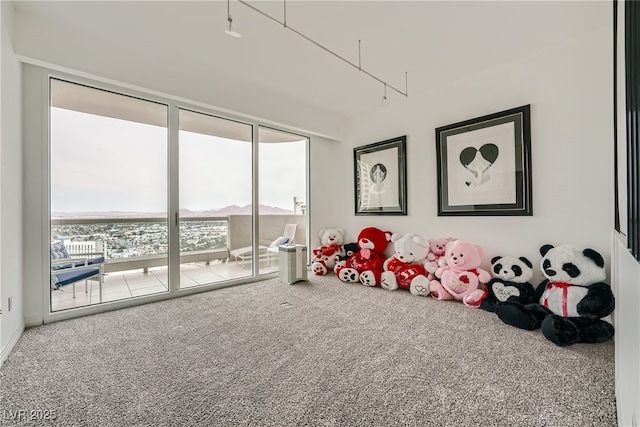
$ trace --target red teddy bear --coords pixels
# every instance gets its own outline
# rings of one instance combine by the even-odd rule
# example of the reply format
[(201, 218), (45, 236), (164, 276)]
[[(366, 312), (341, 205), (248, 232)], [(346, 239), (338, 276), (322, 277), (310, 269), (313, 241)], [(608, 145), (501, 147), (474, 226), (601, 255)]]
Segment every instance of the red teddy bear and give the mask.
[(391, 239), (392, 232), (384, 231), (374, 227), (367, 227), (360, 231), (357, 240), (357, 245), (361, 250), (349, 257), (343, 264), (336, 268), (336, 273), (341, 281), (346, 282), (356, 282), (360, 281), (365, 286), (379, 286), (384, 263), (386, 259), (384, 252)]

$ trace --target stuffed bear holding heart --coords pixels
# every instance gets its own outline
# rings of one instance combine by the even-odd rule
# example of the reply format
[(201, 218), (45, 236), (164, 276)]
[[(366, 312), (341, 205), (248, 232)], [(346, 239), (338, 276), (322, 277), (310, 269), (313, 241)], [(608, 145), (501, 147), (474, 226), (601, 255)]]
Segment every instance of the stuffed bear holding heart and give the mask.
[(460, 300), (467, 306), (477, 308), (488, 293), (485, 284), (492, 278), (487, 271), (480, 268), (484, 251), (480, 246), (461, 240), (456, 240), (446, 244), (445, 259), (445, 266), (438, 268), (435, 273), (437, 279), (430, 281), (430, 288), (431, 296), (439, 300)]
[(481, 303), (480, 308), (492, 312), (496, 312), (496, 306), (507, 301), (516, 301), (523, 304), (527, 304), (535, 301), (535, 293), (533, 285), (529, 282), (533, 276), (533, 265), (526, 257), (502, 256), (497, 256), (491, 259), (491, 272), (492, 278), (487, 285), (488, 293), (487, 297)]
[(395, 233), (390, 237), (394, 245), (395, 253), (385, 261), (383, 266), (384, 270), (381, 276), (381, 287), (388, 290), (407, 289), (414, 295), (421, 296), (425, 296), (429, 295), (429, 281), (427, 277), (427, 273), (423, 265), (426, 261), (429, 250), (429, 241), (421, 236), (411, 233), (403, 235)]
[(336, 273), (341, 281), (346, 282), (359, 282), (366, 286), (379, 286), (384, 262), (386, 259), (384, 252), (391, 239), (392, 232), (384, 231), (374, 227), (367, 227), (360, 231), (357, 240), (357, 244), (360, 250), (348, 258), (341, 266), (336, 268)]
[(344, 240), (344, 230), (339, 228), (321, 229), (318, 234), (322, 245), (312, 250), (313, 256), (311, 260), (311, 270), (317, 275), (324, 275), (333, 270), (335, 263), (336, 257), (344, 254), (344, 250), (343, 246)]

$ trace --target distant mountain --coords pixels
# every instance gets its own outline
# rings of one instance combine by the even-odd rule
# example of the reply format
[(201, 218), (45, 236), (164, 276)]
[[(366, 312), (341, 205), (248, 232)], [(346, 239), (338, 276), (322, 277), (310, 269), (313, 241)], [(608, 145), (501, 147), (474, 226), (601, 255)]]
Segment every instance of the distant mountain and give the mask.
[(165, 218), (167, 213), (159, 212), (139, 212), (117, 211), (102, 211), (100, 212), (51, 212), (52, 219), (71, 219), (75, 218), (80, 219), (89, 218), (87, 219), (118, 218)]
[[(160, 212), (138, 212), (116, 211), (110, 211), (106, 212), (56, 212), (52, 213), (52, 218), (56, 219), (73, 218), (162, 218), (166, 217), (166, 213)], [(253, 205), (249, 204), (244, 206), (231, 205), (223, 208), (203, 210), (198, 210), (180, 209), (180, 217), (202, 217), (251, 214)], [(282, 215), (293, 214), (293, 211), (281, 208), (264, 205), (259, 205), (259, 213), (266, 215)]]
[[(194, 211), (183, 209), (180, 210), (180, 217), (205, 216), (218, 216), (252, 214), (252, 205), (249, 204), (244, 206), (232, 205), (217, 209)], [(259, 214), (293, 214), (293, 210), (287, 210), (282, 208), (263, 205), (259, 205)]]

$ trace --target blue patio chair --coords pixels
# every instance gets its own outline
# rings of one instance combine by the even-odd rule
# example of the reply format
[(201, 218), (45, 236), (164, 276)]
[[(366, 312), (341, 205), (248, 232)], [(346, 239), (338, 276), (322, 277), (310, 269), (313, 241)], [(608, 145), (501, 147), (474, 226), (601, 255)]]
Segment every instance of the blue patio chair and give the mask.
[(76, 295), (75, 284), (81, 280), (85, 280), (85, 293), (88, 292), (87, 280), (93, 277), (97, 277), (99, 284), (100, 301), (102, 300), (103, 266), (105, 260), (103, 252), (79, 253), (69, 254), (63, 242), (54, 242), (51, 246), (50, 252), (51, 256), (51, 289), (56, 290), (64, 286), (71, 284), (73, 285), (73, 299)]

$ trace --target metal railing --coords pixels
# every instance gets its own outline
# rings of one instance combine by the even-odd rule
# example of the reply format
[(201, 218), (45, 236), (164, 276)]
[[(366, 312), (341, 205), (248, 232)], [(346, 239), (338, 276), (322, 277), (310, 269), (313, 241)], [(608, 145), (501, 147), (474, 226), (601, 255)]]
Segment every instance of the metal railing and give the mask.
[[(104, 268), (105, 272), (111, 272), (141, 269), (147, 270), (152, 267), (166, 266), (168, 262), (168, 225), (167, 218), (155, 217), (131, 217), (125, 218), (101, 217), (99, 218), (60, 218), (51, 220), (52, 240), (62, 240), (68, 248), (70, 253), (74, 253), (78, 247), (93, 247), (104, 253), (106, 258)], [(230, 255), (227, 246), (228, 216), (210, 217), (180, 217), (181, 237), (181, 245), (180, 262), (203, 262), (208, 263), (216, 259), (226, 261)], [(224, 222), (224, 226), (218, 224), (214, 222)], [(213, 232), (213, 237), (205, 234)], [(196, 223), (203, 223), (202, 227)]]
[[(132, 217), (122, 218), (103, 216), (105, 217), (83, 218), (57, 218), (51, 220), (51, 236), (53, 240), (68, 240), (75, 243), (79, 241), (92, 242), (100, 240), (105, 254), (105, 271), (110, 272), (150, 268), (168, 265), (168, 221), (166, 217)], [(228, 260), (230, 250), (251, 245), (252, 238), (251, 215), (233, 214), (224, 216), (212, 216), (180, 217), (180, 262), (203, 262), (208, 263), (213, 260)], [(260, 237), (270, 241), (281, 236), (286, 223), (297, 223), (296, 243), (306, 244), (307, 216), (298, 214), (260, 214)]]

